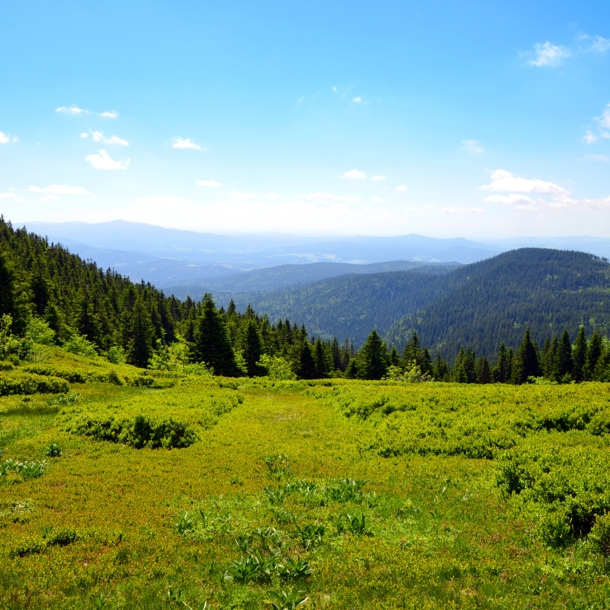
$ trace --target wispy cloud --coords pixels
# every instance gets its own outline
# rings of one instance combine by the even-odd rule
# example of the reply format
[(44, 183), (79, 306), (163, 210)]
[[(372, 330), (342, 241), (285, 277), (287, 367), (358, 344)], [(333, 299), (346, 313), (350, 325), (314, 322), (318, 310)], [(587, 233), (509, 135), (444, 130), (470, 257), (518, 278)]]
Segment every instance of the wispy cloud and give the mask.
[(384, 200), (382, 198), (376, 197), (372, 197), (371, 200), (372, 201), (376, 203), (382, 203)]
[(138, 203), (144, 204), (146, 207), (150, 207), (159, 210), (171, 210), (176, 207), (189, 206), (193, 206), (193, 202), (185, 198), (170, 195), (168, 196), (155, 196), (141, 197), (137, 199)]
[(91, 114), (91, 111), (86, 109), (81, 108), (75, 105), (70, 106), (64, 106), (56, 108), (55, 112), (59, 113), (68, 114), (74, 116), (83, 115), (87, 115)]
[(584, 144), (589, 145), (593, 144), (601, 138), (606, 139), (610, 139), (610, 102), (603, 110), (601, 116), (594, 118), (594, 121), (598, 124), (597, 133), (593, 133), (591, 129), (587, 130), (581, 140)]
[(90, 155), (84, 159), (89, 162), (94, 169), (103, 170), (126, 170), (130, 163), (129, 157), (126, 161), (117, 161), (112, 159), (105, 150), (101, 149), (99, 153)]
[(204, 149), (189, 138), (175, 137), (171, 139), (172, 144), (172, 148), (177, 149), (189, 149), (202, 151)]
[(534, 45), (534, 51), (535, 57), (526, 62), (528, 65), (536, 67), (557, 67), (561, 66), (564, 60), (572, 55), (572, 53), (568, 48), (554, 45), (548, 41), (544, 43), (538, 43)]
[(15, 193), (11, 192), (8, 192), (4, 193), (0, 193), (0, 201), (3, 200), (13, 199), (14, 200), (18, 200), (18, 196)]
[(336, 195), (328, 193), (322, 192), (315, 192), (299, 196), (304, 199), (310, 201), (315, 201), (319, 203), (348, 202), (347, 203), (351, 202), (352, 203), (359, 202), (361, 198), (359, 196), (346, 194), (347, 195)]
[(244, 202), (258, 198), (256, 194), (247, 192), (242, 192), (234, 190), (229, 193), (229, 196), (237, 202)]
[(610, 163), (610, 156), (594, 154), (593, 154), (585, 156), (589, 160), (590, 160), (607, 163)]
[(90, 134), (93, 141), (99, 143), (103, 143), (112, 145), (129, 146), (129, 142), (115, 135), (108, 137), (104, 136), (103, 132), (90, 130), (89, 134), (85, 132), (80, 134), (80, 138), (88, 138)]
[(77, 187), (66, 185), (53, 184), (46, 187), (30, 186), (29, 189), (30, 192), (41, 193), (49, 193), (55, 195), (82, 195), (91, 194), (87, 190), (81, 187)]
[(366, 179), (366, 174), (358, 170), (354, 169), (349, 171), (348, 171), (341, 176), (341, 178), (345, 179), (356, 180), (362, 180)]
[(2, 132), (0, 132), (0, 144), (4, 144), (15, 143), (19, 141), (18, 137), (10, 134), (6, 134)]
[(480, 190), (487, 191), (552, 194), (568, 194), (567, 190), (551, 182), (535, 179), (527, 179), (519, 177), (505, 170), (500, 169), (491, 172), (491, 183), (480, 187)]
[(585, 34), (581, 34), (579, 38), (584, 42), (584, 46), (581, 47), (581, 50), (585, 52), (604, 53), (610, 50), (610, 39), (599, 36), (592, 36)]
[(266, 193), (265, 196), (267, 199), (272, 200), (278, 200), (280, 199), (280, 195), (276, 193)]
[(479, 141), (473, 139), (461, 140), (462, 147), (461, 145), (461, 149), (470, 154), (481, 154), (485, 152), (485, 151), (482, 145)]
[(209, 187), (219, 187), (223, 185), (215, 180), (198, 180), (197, 183), (198, 186)]
[(441, 208), (441, 212), (447, 214), (456, 214), (460, 215), (469, 214), (475, 214), (484, 213), (484, 210), (476, 207), (468, 206), (451, 206), (447, 207)]
[(408, 190), (406, 185), (400, 185), (395, 188), (395, 191), (400, 192), (404, 192)]
[(98, 116), (104, 118), (114, 119), (118, 118), (119, 114), (117, 110), (112, 110), (110, 111), (105, 111), (98, 113)]
[(514, 193), (507, 195), (492, 195), (485, 198), (484, 201), (490, 203), (499, 203), (507, 205), (515, 205), (520, 203), (524, 203), (535, 204), (534, 200), (528, 196), (523, 194)]
[(356, 103), (358, 104), (362, 103), (363, 99), (363, 97), (362, 96), (358, 96), (352, 99), (352, 103)]
[(372, 182), (373, 181), (384, 181), (387, 179), (386, 176), (378, 175), (371, 177)]

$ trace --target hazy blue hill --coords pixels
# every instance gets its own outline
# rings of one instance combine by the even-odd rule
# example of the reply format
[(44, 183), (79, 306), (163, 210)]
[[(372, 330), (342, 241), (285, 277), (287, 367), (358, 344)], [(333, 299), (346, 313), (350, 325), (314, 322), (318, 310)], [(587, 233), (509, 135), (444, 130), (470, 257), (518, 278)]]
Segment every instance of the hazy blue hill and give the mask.
[[(206, 292), (215, 293), (232, 293), (255, 292), (293, 286), (351, 274), (358, 275), (384, 272), (412, 270), (425, 267), (442, 266), (446, 269), (451, 270), (459, 266), (458, 263), (433, 265), (425, 263), (409, 261), (391, 261), (379, 263), (364, 264), (332, 263), (289, 264), (268, 268), (253, 270), (203, 282), (199, 280), (192, 280), (188, 282), (165, 286), (166, 290), (183, 299), (188, 295), (194, 298), (201, 298)], [(423, 272), (430, 271), (424, 268)]]
[(494, 355), (501, 340), (514, 347), (520, 342), (525, 328), (529, 326), (535, 339), (540, 342), (567, 327), (573, 339), (580, 324), (584, 324), (589, 335), (596, 328), (606, 336), (610, 331), (610, 265), (602, 259), (586, 253), (545, 249), (526, 248), (505, 253), (491, 259), (460, 268), (445, 277), (444, 295), (422, 308), (415, 314), (411, 313), (391, 327), (387, 334), (388, 341), (401, 346), (415, 329), (424, 344), (441, 349), (444, 356), (453, 357), (462, 345), (473, 348), (480, 354)]
[(270, 291), (236, 294), (214, 293), (218, 303), (226, 305), (231, 297), (242, 311), (249, 303), (259, 314), (267, 313), (272, 321), (286, 317), (300, 324), (304, 323), (309, 331), (316, 336), (347, 338), (359, 346), (374, 327), (381, 333), (385, 333), (393, 323), (409, 312), (414, 312), (443, 294), (446, 284), (443, 280), (454, 266), (437, 265), (420, 267), (412, 270), (360, 275), (348, 275), (290, 288)]

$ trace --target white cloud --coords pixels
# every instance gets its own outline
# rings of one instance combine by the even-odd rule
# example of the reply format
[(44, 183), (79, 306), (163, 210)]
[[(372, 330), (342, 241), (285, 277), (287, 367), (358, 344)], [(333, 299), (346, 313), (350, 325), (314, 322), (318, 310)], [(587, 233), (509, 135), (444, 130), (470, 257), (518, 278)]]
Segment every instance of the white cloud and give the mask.
[(395, 190), (399, 192), (404, 192), (408, 190), (406, 185), (401, 185), (395, 188)]
[(486, 197), (483, 201), (490, 203), (499, 203), (509, 205), (514, 205), (522, 203), (534, 204), (535, 202), (530, 197), (526, 195), (513, 193), (509, 195), (494, 195)]
[(358, 180), (362, 180), (366, 179), (366, 174), (358, 170), (354, 169), (349, 171), (348, 171), (340, 177), (344, 179)]
[[(116, 136), (105, 137), (102, 131), (94, 131), (90, 130), (91, 136), (94, 142), (108, 144), (112, 145), (129, 146), (129, 142), (123, 139)], [(80, 136), (82, 138), (88, 138), (89, 134), (85, 133), (81, 133)]]
[[(598, 118), (599, 123), (602, 128), (606, 128), (610, 129), (610, 102), (606, 107), (602, 113), (602, 116)], [(603, 134), (603, 137), (608, 137), (608, 134)]]
[(589, 36), (584, 36), (581, 38), (592, 40), (591, 44), (584, 50), (594, 52), (603, 53), (610, 50), (610, 39), (605, 38), (600, 36), (596, 36), (592, 38)]
[(256, 194), (252, 193), (242, 192), (234, 190), (229, 193), (229, 196), (238, 202), (244, 202), (250, 200), (256, 199), (257, 198)]
[(94, 169), (105, 170), (126, 170), (130, 163), (129, 157), (125, 162), (121, 161), (116, 161), (111, 158), (106, 151), (102, 149), (98, 154), (93, 154), (86, 157), (85, 160), (89, 162)]
[(79, 135), (80, 138), (87, 138), (89, 137), (89, 133), (85, 132), (84, 132)]
[(584, 134), (586, 135), (582, 137), (581, 141), (585, 144), (589, 145), (596, 142), (599, 138), (589, 130)]
[(159, 210), (171, 210), (177, 207), (186, 206), (193, 206), (193, 202), (187, 199), (175, 196), (150, 196), (148, 197), (142, 197), (137, 199), (138, 202), (152, 208)]
[(352, 103), (362, 103), (363, 99), (362, 100), (362, 96), (358, 96), (352, 99)]
[(445, 207), (441, 209), (441, 212), (448, 214), (461, 214), (459, 215), (468, 214), (472, 214), (485, 213), (482, 209), (470, 206), (454, 206), (450, 207)]
[(4, 144), (15, 143), (19, 140), (17, 136), (14, 136), (10, 134), (6, 134), (2, 132), (0, 132), (0, 144)]
[(7, 192), (9, 193), (0, 193), (0, 201), (6, 199), (12, 199), (17, 200), (18, 198), (16, 194), (12, 192)]
[(590, 160), (602, 162), (606, 163), (610, 163), (610, 157), (605, 155), (601, 155), (594, 154), (590, 155), (587, 155), (586, 158)]
[(304, 195), (299, 196), (306, 200), (311, 201), (316, 201), (319, 203), (346, 202), (359, 202), (361, 197), (354, 195), (335, 195), (323, 192), (315, 192)]
[(338, 90), (339, 89), (335, 86), (333, 86), (332, 89), (332, 91), (336, 93)]
[(219, 187), (223, 185), (215, 180), (198, 180), (197, 183), (198, 186), (209, 187)]
[(534, 45), (534, 51), (536, 55), (534, 59), (527, 61), (527, 65), (538, 67), (559, 67), (563, 62), (563, 60), (571, 56), (571, 51), (564, 47), (554, 45), (547, 41), (544, 43), (538, 43)]
[(373, 181), (385, 181), (387, 178), (385, 176), (377, 175), (378, 176), (374, 176), (370, 179)]
[(376, 203), (382, 203), (384, 200), (382, 198), (376, 197), (372, 197), (371, 200), (372, 201)]
[(55, 195), (82, 195), (91, 194), (87, 190), (81, 187), (76, 187), (65, 185), (52, 184), (52, 185), (46, 187), (30, 186), (29, 188), (30, 192), (43, 193), (49, 193)]
[(117, 110), (113, 110), (109, 111), (104, 111), (100, 113), (98, 113), (98, 116), (104, 118), (114, 119), (118, 118), (119, 114)]
[(265, 194), (265, 197), (270, 200), (278, 200), (280, 199), (280, 195), (276, 193), (269, 193)]
[(79, 107), (74, 105), (67, 107), (62, 107), (56, 108), (55, 112), (67, 114), (75, 116), (80, 115), (86, 115), (91, 114), (91, 111)]
[(49, 201), (59, 201), (62, 199), (58, 196), (53, 194), (49, 194), (42, 198), (40, 201), (44, 202)]
[(194, 142), (189, 138), (176, 137), (172, 139), (172, 148), (177, 149), (184, 149), (203, 150), (202, 147)]
[(481, 144), (481, 143), (476, 140), (472, 139), (471, 139), (461, 141), (462, 149), (470, 154), (480, 154), (486, 152)]
[(481, 186), (480, 190), (488, 191), (511, 192), (533, 193), (556, 194), (567, 194), (568, 192), (563, 188), (551, 182), (544, 181), (537, 179), (527, 179), (515, 176), (511, 173), (505, 170), (496, 170), (491, 173), (491, 184)]

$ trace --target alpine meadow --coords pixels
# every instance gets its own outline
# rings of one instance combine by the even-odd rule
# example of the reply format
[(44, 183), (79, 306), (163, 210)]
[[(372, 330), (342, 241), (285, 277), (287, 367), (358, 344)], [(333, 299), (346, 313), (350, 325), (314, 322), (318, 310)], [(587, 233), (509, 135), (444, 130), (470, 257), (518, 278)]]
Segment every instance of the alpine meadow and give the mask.
[(597, 0), (460, 2), (228, 0), (224, 2), (111, 0), (101, 3), (20, 1), (0, 3), (0, 273), (0, 610), (610, 610), (610, 3)]

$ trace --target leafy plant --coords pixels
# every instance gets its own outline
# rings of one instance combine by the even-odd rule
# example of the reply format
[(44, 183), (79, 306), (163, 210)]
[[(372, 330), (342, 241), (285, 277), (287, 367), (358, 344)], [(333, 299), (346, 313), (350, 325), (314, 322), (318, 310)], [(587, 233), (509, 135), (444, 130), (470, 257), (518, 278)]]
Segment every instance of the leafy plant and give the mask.
[(303, 592), (294, 588), (290, 590), (269, 591), (268, 594), (269, 599), (266, 603), (270, 605), (273, 610), (295, 610), (306, 603), (309, 598), (305, 596)]
[(50, 443), (45, 450), (45, 455), (48, 457), (59, 457), (62, 455), (62, 451), (60, 446), (56, 443)]
[(323, 525), (306, 524), (303, 528), (296, 528), (296, 535), (299, 539), (303, 547), (308, 550), (322, 543), (322, 539), (325, 533), (325, 529)]
[(343, 513), (337, 520), (337, 530), (339, 534), (347, 532), (357, 535), (373, 535), (367, 528), (366, 523), (366, 518), (364, 514), (359, 515)]

